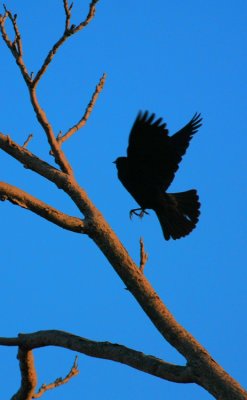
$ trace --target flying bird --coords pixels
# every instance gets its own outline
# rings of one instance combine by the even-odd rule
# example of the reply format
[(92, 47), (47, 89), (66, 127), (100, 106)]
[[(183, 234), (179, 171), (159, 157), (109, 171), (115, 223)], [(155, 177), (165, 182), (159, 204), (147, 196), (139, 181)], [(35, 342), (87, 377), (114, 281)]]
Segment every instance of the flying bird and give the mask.
[(166, 191), (172, 182), (179, 167), (179, 164), (189, 145), (190, 140), (202, 124), (202, 119), (200, 114), (196, 113), (187, 125), (170, 137), (166, 125), (161, 118), (155, 120), (155, 114), (150, 115), (147, 111), (138, 115), (130, 132), (127, 153), (127, 157), (118, 157), (115, 162), (118, 172), (118, 177), (123, 185), (141, 207), (130, 211), (130, 217), (134, 214), (142, 218), (144, 214), (148, 214), (147, 209), (154, 210), (160, 222), (165, 240), (174, 239), (178, 239), (187, 235), (196, 227), (200, 213), (200, 205), (199, 198), (195, 189), (177, 193), (167, 193)]

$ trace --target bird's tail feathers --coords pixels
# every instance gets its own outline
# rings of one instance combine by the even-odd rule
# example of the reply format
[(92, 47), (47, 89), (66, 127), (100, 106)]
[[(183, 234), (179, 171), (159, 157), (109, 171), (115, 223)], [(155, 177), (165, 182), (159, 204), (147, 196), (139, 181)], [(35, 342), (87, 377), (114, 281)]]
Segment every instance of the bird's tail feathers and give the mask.
[(198, 196), (196, 190), (189, 190), (189, 191), (177, 193), (169, 193), (164, 195), (164, 200), (155, 210), (161, 225), (165, 239), (168, 240), (171, 238), (174, 239), (178, 239), (187, 235), (194, 229), (198, 221), (200, 213), (199, 209), (200, 207), (199, 197)]

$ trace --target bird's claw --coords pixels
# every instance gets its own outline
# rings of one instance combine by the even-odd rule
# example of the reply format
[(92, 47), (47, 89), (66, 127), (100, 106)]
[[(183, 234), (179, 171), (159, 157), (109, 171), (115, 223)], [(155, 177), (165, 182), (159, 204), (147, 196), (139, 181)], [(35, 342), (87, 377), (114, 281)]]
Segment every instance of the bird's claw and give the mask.
[[(130, 215), (130, 219), (132, 219), (133, 214), (139, 217), (139, 218), (143, 218), (144, 214), (150, 215), (149, 214), (145, 209), (139, 208), (138, 209), (134, 209), (130, 210), (129, 217)], [(137, 212), (140, 211), (139, 213)]]

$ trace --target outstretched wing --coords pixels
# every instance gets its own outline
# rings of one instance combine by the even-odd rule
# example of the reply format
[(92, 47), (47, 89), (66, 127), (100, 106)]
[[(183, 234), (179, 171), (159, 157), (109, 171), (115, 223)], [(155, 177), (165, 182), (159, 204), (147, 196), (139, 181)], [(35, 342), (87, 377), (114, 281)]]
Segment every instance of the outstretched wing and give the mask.
[(155, 114), (149, 115), (147, 111), (144, 113), (139, 112), (131, 130), (129, 137), (129, 145), (127, 151), (128, 157), (132, 158), (145, 159), (149, 157), (153, 157), (155, 153), (160, 146), (162, 146), (167, 139), (168, 131), (165, 123), (161, 123), (163, 118), (160, 118), (155, 121)]
[(139, 167), (140, 173), (144, 174), (150, 179), (152, 179), (153, 183), (162, 187), (166, 190), (171, 183), (178, 168), (180, 161), (185, 153), (191, 139), (201, 125), (202, 118), (196, 113), (190, 122), (182, 129), (172, 136), (168, 136), (168, 131), (165, 123), (162, 123), (161, 117), (155, 121), (155, 114), (149, 115), (147, 111), (143, 114), (139, 113), (135, 121), (129, 136), (129, 143), (127, 151), (127, 155), (130, 161)]

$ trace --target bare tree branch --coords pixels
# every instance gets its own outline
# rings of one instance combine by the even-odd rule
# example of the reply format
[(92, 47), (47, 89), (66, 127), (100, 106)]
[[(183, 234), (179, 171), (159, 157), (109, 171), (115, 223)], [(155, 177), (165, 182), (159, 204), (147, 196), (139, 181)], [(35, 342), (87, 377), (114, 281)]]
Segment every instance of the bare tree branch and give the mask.
[[(5, 10), (5, 14), (4, 15), (0, 15), (0, 28), (2, 35), (4, 41), (10, 50), (18, 66), (27, 85), (30, 85), (32, 81), (27, 69), (24, 63), (22, 56), (23, 52), (22, 51), (22, 47), (21, 36), (17, 25), (16, 18), (13, 17), (11, 12), (4, 6)], [(15, 34), (15, 40), (12, 42), (9, 37), (6, 31), (5, 27), (5, 23), (7, 19), (8, 18), (9, 18), (13, 26), (13, 27)]]
[(57, 139), (57, 141), (61, 144), (67, 140), (70, 137), (77, 131), (83, 127), (86, 123), (93, 109), (100, 92), (101, 92), (104, 86), (106, 77), (106, 74), (104, 73), (95, 89), (95, 90), (90, 101), (82, 118), (72, 127), (68, 130), (66, 134), (62, 135), (60, 134)]
[(129, 348), (122, 345), (114, 344), (107, 342), (98, 342), (74, 335), (67, 332), (56, 330), (49, 330), (47, 331), (40, 331), (29, 334), (21, 334), (16, 338), (0, 338), (0, 345), (11, 346), (21, 345), (27, 348), (32, 349), (48, 346), (56, 346), (66, 348), (90, 356), (110, 360), (124, 364), (139, 370), (166, 380), (179, 383), (192, 383), (194, 380), (192, 370), (186, 366), (180, 366), (168, 363), (160, 359)]
[(20, 388), (16, 394), (10, 400), (29, 400), (39, 398), (47, 391), (67, 383), (74, 377), (79, 374), (78, 366), (77, 361), (78, 357), (76, 356), (75, 360), (72, 367), (70, 371), (65, 378), (57, 378), (53, 383), (49, 384), (43, 384), (36, 394), (35, 391), (37, 384), (37, 378), (36, 371), (34, 363), (34, 359), (32, 350), (20, 347), (19, 346), (18, 354), (17, 358), (19, 359), (21, 375), (21, 384)]
[(5, 135), (0, 132), (0, 148), (14, 158), (24, 165), (25, 168), (30, 169), (56, 184), (60, 181), (67, 179), (66, 174), (42, 160), (36, 156), (31, 152), (11, 139), (10, 135)]
[(40, 387), (39, 391), (35, 394), (34, 394), (32, 398), (37, 399), (35, 398), (40, 398), (45, 392), (49, 390), (54, 389), (59, 386), (63, 385), (69, 382), (71, 379), (79, 374), (78, 365), (78, 356), (76, 356), (72, 367), (70, 371), (66, 376), (65, 378), (57, 378), (53, 383), (49, 384), (44, 384)]
[(85, 20), (78, 25), (70, 27), (70, 20), (71, 14), (66, 0), (63, 0), (66, 17), (65, 30), (61, 38), (57, 41), (49, 52), (42, 65), (40, 69), (37, 73), (33, 81), (33, 86), (36, 87), (39, 81), (46, 71), (54, 56), (58, 50), (62, 45), (68, 38), (70, 36), (76, 33), (84, 28), (88, 25), (95, 15), (96, 9), (96, 3), (100, 0), (93, 0), (90, 5), (88, 14)]
[[(36, 93), (36, 88), (39, 81), (47, 69), (57, 51), (62, 44), (66, 41), (68, 37), (83, 29), (91, 21), (95, 14), (96, 9), (95, 6), (98, 0), (93, 0), (89, 7), (89, 12), (85, 20), (77, 26), (72, 26), (70, 29), (71, 8), (66, 0), (64, 0), (64, 6), (66, 17), (66, 27), (63, 35), (55, 44), (48, 54), (42, 66), (34, 78), (28, 72), (22, 57), (22, 44), (20, 32), (15, 18), (12, 14), (4, 5), (5, 11), (4, 16), (0, 16), (0, 27), (3, 39), (11, 51), (27, 85), (29, 92), (32, 105), (38, 120), (45, 132), (51, 149), (51, 154), (54, 155), (56, 163), (61, 167), (62, 171), (70, 175), (74, 175), (72, 169), (55, 136), (51, 125), (44, 111), (39, 104)], [(104, 84), (105, 78), (105, 74), (101, 79), (101, 80), (88, 107), (84, 116), (71, 130), (70, 135), (71, 135), (82, 126), (85, 124), (92, 110), (92, 108)], [(15, 33), (15, 39), (12, 43), (7, 33), (5, 27), (5, 21), (9, 17)]]
[(75, 26), (73, 26), (73, 30), (72, 28), (70, 34), (73, 34), (81, 30), (87, 26), (91, 21), (94, 17), (96, 12), (96, 3), (100, 0), (92, 0), (89, 7), (89, 11), (87, 16), (85, 20), (80, 23), (79, 25)]
[(32, 350), (28, 350), (19, 346), (18, 357), (20, 365), (21, 377), (21, 386), (17, 393), (13, 396), (11, 400), (31, 400), (33, 397), (37, 383), (37, 379)]
[[(25, 81), (29, 91), (31, 103), (35, 112), (37, 118), (40, 124), (45, 132), (50, 146), (56, 162), (61, 168), (65, 172), (70, 175), (72, 175), (72, 169), (65, 155), (58, 144), (56, 139), (51, 125), (47, 118), (45, 111), (41, 107), (37, 99), (36, 91), (36, 87), (35, 80), (32, 81), (31, 75), (29, 75), (22, 56), (22, 47), (21, 38), (17, 24), (16, 20), (17, 19), (13, 17), (11, 12), (5, 8), (5, 15), (0, 17), (0, 27), (2, 34), (3, 39), (11, 51), (13, 55)], [(5, 29), (5, 24), (7, 17), (9, 17), (14, 29), (16, 36), (15, 42), (11, 42), (11, 41)]]
[(70, 7), (67, 0), (63, 0), (65, 13), (66, 14), (65, 31), (68, 31), (70, 27), (71, 12), (73, 5), (73, 4), (72, 2)]
[(29, 210), (51, 222), (65, 229), (75, 232), (79, 233), (83, 233), (84, 224), (82, 220), (78, 218), (70, 216), (41, 201), (35, 197), (12, 185), (0, 181), (0, 200), (3, 201), (7, 200), (16, 205)]
[(51, 125), (47, 118), (45, 111), (41, 107), (37, 99), (36, 92), (35, 88), (29, 86), (29, 91), (30, 95), (31, 103), (36, 114), (36, 116), (40, 124), (43, 128), (46, 134), (51, 150), (52, 154), (54, 155), (55, 161), (61, 168), (61, 170), (69, 175), (73, 175), (72, 169), (64, 153), (60, 147), (56, 139)]
[[(22, 44), (20, 32), (15, 18), (12, 14), (4, 5), (5, 11), (4, 16), (0, 16), (0, 27), (3, 39), (11, 51), (27, 85), (29, 92), (32, 105), (38, 120), (45, 132), (51, 149), (51, 154), (53, 154), (56, 162), (61, 168), (65, 172), (70, 175), (74, 175), (72, 169), (65, 155), (62, 151), (57, 140), (56, 139), (51, 125), (47, 118), (46, 114), (39, 104), (36, 93), (36, 88), (39, 81), (47, 69), (57, 51), (62, 44), (66, 41), (68, 37), (83, 29), (91, 21), (95, 14), (96, 9), (95, 6), (98, 0), (93, 0), (90, 5), (88, 14), (85, 20), (77, 26), (70, 28), (71, 7), (68, 6), (68, 2), (64, 0), (64, 6), (66, 17), (66, 27), (63, 35), (55, 44), (48, 54), (42, 66), (34, 78), (28, 72), (22, 57)], [(105, 79), (105, 74), (101, 79), (99, 83), (83, 118), (70, 130), (70, 134), (67, 133), (67, 137), (60, 141), (62, 142), (85, 124), (91, 112), (99, 93), (103, 87)], [(9, 17), (15, 33), (15, 38), (14, 42), (11, 41), (5, 29), (5, 21)]]
[(6, 8), (5, 3), (3, 6), (5, 10), (6, 15), (7, 14), (11, 21), (14, 29), (15, 35), (15, 39), (13, 43), (12, 42), (13, 50), (15, 49), (20, 56), (22, 57), (23, 53), (22, 48), (22, 43), (20, 33), (16, 22), (17, 16), (15, 13), (14, 17), (11, 12)]
[[(102, 221), (104, 221), (103, 217), (97, 208), (93, 204), (87, 195), (87, 194), (79, 185), (74, 178), (55, 168), (49, 164), (44, 161), (40, 159), (28, 150), (19, 145), (11, 139), (9, 135), (5, 135), (0, 132), (0, 148), (20, 162), (27, 168), (32, 170), (54, 183), (60, 188), (64, 190), (71, 198), (77, 206), (82, 213), (90, 219), (93, 216), (98, 218), (102, 218)], [(91, 223), (89, 222), (87, 229), (91, 230)], [(109, 228), (107, 224), (107, 229), (109, 232)]]

